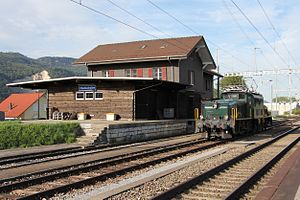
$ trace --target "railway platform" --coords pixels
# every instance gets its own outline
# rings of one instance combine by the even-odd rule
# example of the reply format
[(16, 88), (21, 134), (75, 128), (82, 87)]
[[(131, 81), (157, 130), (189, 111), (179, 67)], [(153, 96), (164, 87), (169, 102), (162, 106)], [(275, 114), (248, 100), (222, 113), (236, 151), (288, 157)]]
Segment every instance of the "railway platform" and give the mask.
[(298, 145), (297, 144), (298, 147), (288, 158), (278, 171), (264, 187), (264, 189), (259, 192), (255, 199), (258, 200), (270, 200), (268, 199), (277, 200), (283, 200), (281, 199), (290, 200), (300, 200), (300, 146)]
[(0, 150), (0, 159), (4, 157), (13, 156), (17, 156), (29, 154), (36, 153), (47, 152), (57, 150), (64, 150), (76, 148), (81, 148), (81, 146), (75, 143), (71, 144), (59, 144), (49, 145), (39, 146), (24, 148), (18, 148), (10, 149)]

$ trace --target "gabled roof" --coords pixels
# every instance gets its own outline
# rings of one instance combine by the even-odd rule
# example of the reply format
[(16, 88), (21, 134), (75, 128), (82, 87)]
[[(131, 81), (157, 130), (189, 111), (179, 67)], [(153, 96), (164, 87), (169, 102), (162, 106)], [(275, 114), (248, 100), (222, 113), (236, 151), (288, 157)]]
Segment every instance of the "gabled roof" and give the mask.
[(191, 37), (171, 38), (165, 39), (149, 40), (120, 43), (100, 45), (95, 48), (77, 60), (74, 64), (84, 64), (88, 65), (95, 64), (108, 64), (117, 63), (134, 62), (147, 61), (168, 60), (186, 58), (188, 55), (203, 38), (202, 36), (193, 36)]
[(5, 113), (5, 117), (13, 118), (17, 118), (21, 115), (32, 105), (40, 98), (45, 94), (43, 93), (25, 93), (23, 94), (11, 94), (10, 96), (0, 103), (0, 111), (6, 112)]

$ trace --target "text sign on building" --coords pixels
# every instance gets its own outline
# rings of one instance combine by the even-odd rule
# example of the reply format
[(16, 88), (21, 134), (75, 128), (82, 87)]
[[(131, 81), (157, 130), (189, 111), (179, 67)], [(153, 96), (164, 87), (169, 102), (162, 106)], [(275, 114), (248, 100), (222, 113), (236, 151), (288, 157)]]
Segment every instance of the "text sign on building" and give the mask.
[(164, 108), (163, 110), (163, 114), (164, 118), (174, 118), (174, 108)]
[(96, 86), (94, 85), (80, 85), (79, 87), (79, 91), (96, 91)]

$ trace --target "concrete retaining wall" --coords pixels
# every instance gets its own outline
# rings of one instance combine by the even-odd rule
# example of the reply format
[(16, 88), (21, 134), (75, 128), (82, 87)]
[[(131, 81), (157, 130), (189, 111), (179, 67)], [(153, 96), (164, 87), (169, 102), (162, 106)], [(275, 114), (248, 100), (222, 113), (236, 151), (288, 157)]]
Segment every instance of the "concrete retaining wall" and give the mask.
[(152, 122), (148, 122), (121, 124), (112, 124), (108, 126), (108, 127), (99, 139), (102, 142), (113, 144), (120, 143), (128, 143), (140, 141), (144, 141), (154, 139), (187, 134), (195, 132), (194, 125), (194, 120), (169, 120), (167, 121)]

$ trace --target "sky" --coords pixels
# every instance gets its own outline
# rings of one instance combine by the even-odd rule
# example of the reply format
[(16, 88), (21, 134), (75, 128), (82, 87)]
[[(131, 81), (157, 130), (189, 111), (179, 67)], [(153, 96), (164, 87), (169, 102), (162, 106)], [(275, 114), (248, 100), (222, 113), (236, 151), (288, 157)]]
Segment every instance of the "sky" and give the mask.
[[(2, 0), (0, 8), (0, 52), (19, 52), (27, 56), (34, 58), (45, 56), (64, 56), (78, 58), (100, 44), (173, 37), (181, 37), (199, 35), (203, 35), (215, 60), (219, 64), (221, 73), (243, 72), (247, 71), (300, 68), (300, 11), (300, 0), (184, 0), (150, 0), (154, 3), (178, 19), (183, 25), (173, 19), (154, 6), (148, 0), (81, 0), (82, 4), (119, 20), (143, 31), (140, 32), (104, 16), (87, 9), (69, 0), (12, 0), (6, 1)], [(287, 96), (289, 87), (291, 96), (300, 96), (300, 91), (297, 86), (300, 82), (300, 74), (291, 74), (289, 82), (289, 75), (277, 75), (277, 82), (275, 75), (270, 75), (247, 77), (247, 84), (256, 88), (269, 101), (271, 97), (271, 88), (273, 88), (273, 96)], [(113, 4), (115, 4), (157, 28), (155, 29), (131, 16)], [(260, 2), (274, 27), (272, 27), (268, 21), (259, 4)], [(239, 7), (255, 27), (250, 24), (233, 2)]]

